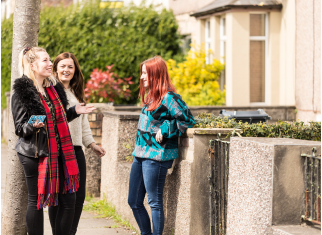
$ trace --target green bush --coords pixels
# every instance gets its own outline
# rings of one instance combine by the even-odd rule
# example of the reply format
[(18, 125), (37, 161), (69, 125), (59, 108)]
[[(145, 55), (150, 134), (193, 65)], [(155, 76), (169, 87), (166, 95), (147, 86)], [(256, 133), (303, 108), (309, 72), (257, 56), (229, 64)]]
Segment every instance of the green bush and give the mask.
[[(131, 87), (133, 95), (129, 103), (135, 103), (137, 99), (140, 69), (139, 64), (146, 59), (156, 55), (160, 55), (166, 59), (176, 57), (180, 57), (180, 36), (178, 33), (178, 26), (172, 11), (163, 10), (160, 12), (155, 11), (152, 6), (148, 7), (141, 6), (139, 7), (133, 5), (116, 9), (107, 8), (99, 8), (99, 2), (77, 6), (73, 5), (67, 8), (59, 7), (54, 8), (50, 7), (42, 9), (40, 19), (39, 46), (44, 47), (53, 59), (60, 53), (67, 51), (75, 54), (78, 59), (85, 77), (86, 81), (90, 78), (90, 74), (95, 68), (104, 69), (106, 65), (114, 64), (115, 72), (121, 77), (131, 77), (134, 83)], [(1, 30), (2, 34), (2, 52), (1, 56), (2, 64), (2, 84), (10, 83), (11, 50), (12, 46), (12, 19), (3, 21)], [(9, 90), (7, 85), (2, 88), (2, 93)], [(124, 100), (116, 100), (115, 103), (124, 103)], [(6, 105), (2, 98), (2, 109)]]
[(10, 91), (11, 77), (11, 67), (12, 49), (12, 45), (13, 33), (12, 29), (13, 21), (13, 17), (11, 16), (10, 18), (3, 21), (2, 20), (1, 31), (1, 108), (6, 108), (6, 99), (5, 92)]
[[(203, 113), (196, 116), (195, 118), (196, 122), (195, 128), (228, 128), (241, 129), (242, 131), (241, 136), (248, 137), (260, 137), (283, 138), (288, 138), (308, 140), (321, 141), (321, 122), (309, 122), (309, 124), (305, 124), (304, 122), (296, 122), (280, 121), (274, 124), (258, 123), (251, 124), (247, 123), (238, 122), (234, 119), (230, 119), (216, 116), (213, 114)], [(230, 135), (233, 133), (231, 131)]]
[(169, 74), (176, 89), (186, 103), (190, 106), (213, 105), (221, 105), (225, 104), (225, 90), (221, 91), (219, 85), (218, 80), (220, 76), (221, 72), (224, 68), (224, 64), (219, 61), (214, 59), (211, 64), (206, 64), (206, 50), (195, 47), (194, 50), (189, 51), (185, 61), (177, 63), (174, 59), (169, 59), (167, 63), (169, 70)]

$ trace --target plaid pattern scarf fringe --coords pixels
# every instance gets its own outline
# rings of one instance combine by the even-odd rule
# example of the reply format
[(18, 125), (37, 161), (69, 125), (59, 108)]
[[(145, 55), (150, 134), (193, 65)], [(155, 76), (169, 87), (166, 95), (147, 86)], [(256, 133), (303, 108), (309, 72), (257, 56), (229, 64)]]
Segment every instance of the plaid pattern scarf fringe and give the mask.
[[(43, 105), (44, 105), (46, 112), (46, 123), (48, 144), (49, 156), (45, 157), (39, 158), (38, 171), (38, 193), (37, 210), (47, 206), (54, 206), (58, 205), (59, 181), (59, 177), (57, 145), (55, 134), (55, 130), (50, 110), (41, 94), (39, 93)], [(65, 111), (57, 93), (52, 85), (46, 88), (47, 93), (55, 108), (56, 116), (56, 123), (61, 142), (61, 148), (65, 179), (64, 183), (63, 194), (76, 192), (79, 187), (79, 172), (68, 125)]]

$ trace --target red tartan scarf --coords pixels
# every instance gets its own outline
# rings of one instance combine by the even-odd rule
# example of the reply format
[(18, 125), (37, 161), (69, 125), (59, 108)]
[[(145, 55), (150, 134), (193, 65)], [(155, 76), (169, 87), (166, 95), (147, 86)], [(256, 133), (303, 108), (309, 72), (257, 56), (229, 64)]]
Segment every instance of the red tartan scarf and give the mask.
[[(46, 206), (54, 206), (58, 205), (59, 179), (57, 144), (55, 134), (55, 130), (51, 113), (42, 95), (39, 93), (41, 100), (46, 112), (46, 123), (48, 144), (49, 156), (45, 157), (39, 158), (38, 171), (38, 194), (37, 209), (40, 209)], [(51, 86), (46, 88), (47, 93), (55, 108), (56, 116), (56, 123), (61, 143), (61, 150), (64, 169), (64, 173), (65, 179), (64, 183), (63, 194), (68, 193), (66, 192), (72, 193), (77, 191), (79, 187), (79, 173), (76, 159), (68, 125), (65, 111), (58, 95), (53, 86)]]

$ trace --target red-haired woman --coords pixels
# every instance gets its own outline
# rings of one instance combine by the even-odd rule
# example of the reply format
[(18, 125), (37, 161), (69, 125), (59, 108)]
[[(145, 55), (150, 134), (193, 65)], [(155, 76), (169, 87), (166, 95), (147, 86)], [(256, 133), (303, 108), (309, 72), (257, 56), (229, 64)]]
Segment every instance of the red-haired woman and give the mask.
[[(176, 91), (170, 79), (166, 63), (160, 56), (156, 56), (141, 63), (140, 96), (144, 105), (142, 109), (138, 125), (135, 148), (133, 153), (134, 159), (131, 170), (129, 188), (128, 202), (132, 210), (141, 231), (141, 235), (162, 235), (164, 224), (163, 197), (163, 191), (167, 170), (172, 167), (173, 160), (178, 157), (178, 137), (182, 135), (188, 127), (193, 127), (195, 123), (194, 119), (188, 107), (179, 95), (175, 93)], [(151, 224), (149, 216), (143, 203), (146, 192), (148, 196), (148, 202), (152, 211), (153, 233), (151, 231)]]

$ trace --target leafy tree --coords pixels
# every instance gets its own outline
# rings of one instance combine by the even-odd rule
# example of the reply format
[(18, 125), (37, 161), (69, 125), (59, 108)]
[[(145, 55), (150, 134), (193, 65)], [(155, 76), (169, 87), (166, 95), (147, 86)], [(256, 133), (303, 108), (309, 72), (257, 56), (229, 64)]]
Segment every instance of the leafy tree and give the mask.
[[(172, 11), (163, 10), (158, 13), (151, 5), (150, 7), (130, 5), (131, 6), (114, 9), (112, 8), (100, 8), (99, 1), (89, 3), (82, 5), (73, 5), (67, 8), (59, 7), (46, 7), (42, 9), (40, 17), (39, 46), (44, 47), (52, 58), (63, 52), (67, 51), (75, 54), (78, 59), (86, 80), (90, 80), (90, 75), (94, 68), (105, 69), (106, 65), (114, 64), (115, 71), (120, 77), (125, 78), (131, 77), (134, 84), (130, 87), (133, 98), (128, 101), (121, 99), (116, 99), (114, 103), (135, 103), (137, 99), (139, 80), (139, 64), (148, 58), (156, 55), (160, 55), (166, 59), (175, 57), (179, 58), (181, 53), (179, 45), (180, 43), (180, 36), (178, 33), (178, 26)], [(5, 38), (12, 38), (12, 19), (3, 21), (1, 30), (2, 34), (2, 52), (1, 56), (2, 64), (2, 96), (5, 91), (9, 91), (7, 83), (10, 79), (11, 49), (12, 45), (11, 41)], [(2, 99), (2, 109), (6, 106), (5, 99)]]
[(11, 56), (12, 51), (13, 29), (13, 16), (9, 17), (11, 18), (2, 21), (1, 30), (1, 108), (6, 108), (6, 99), (5, 92), (6, 92), (10, 91), (11, 75), (11, 62), (12, 54)]

